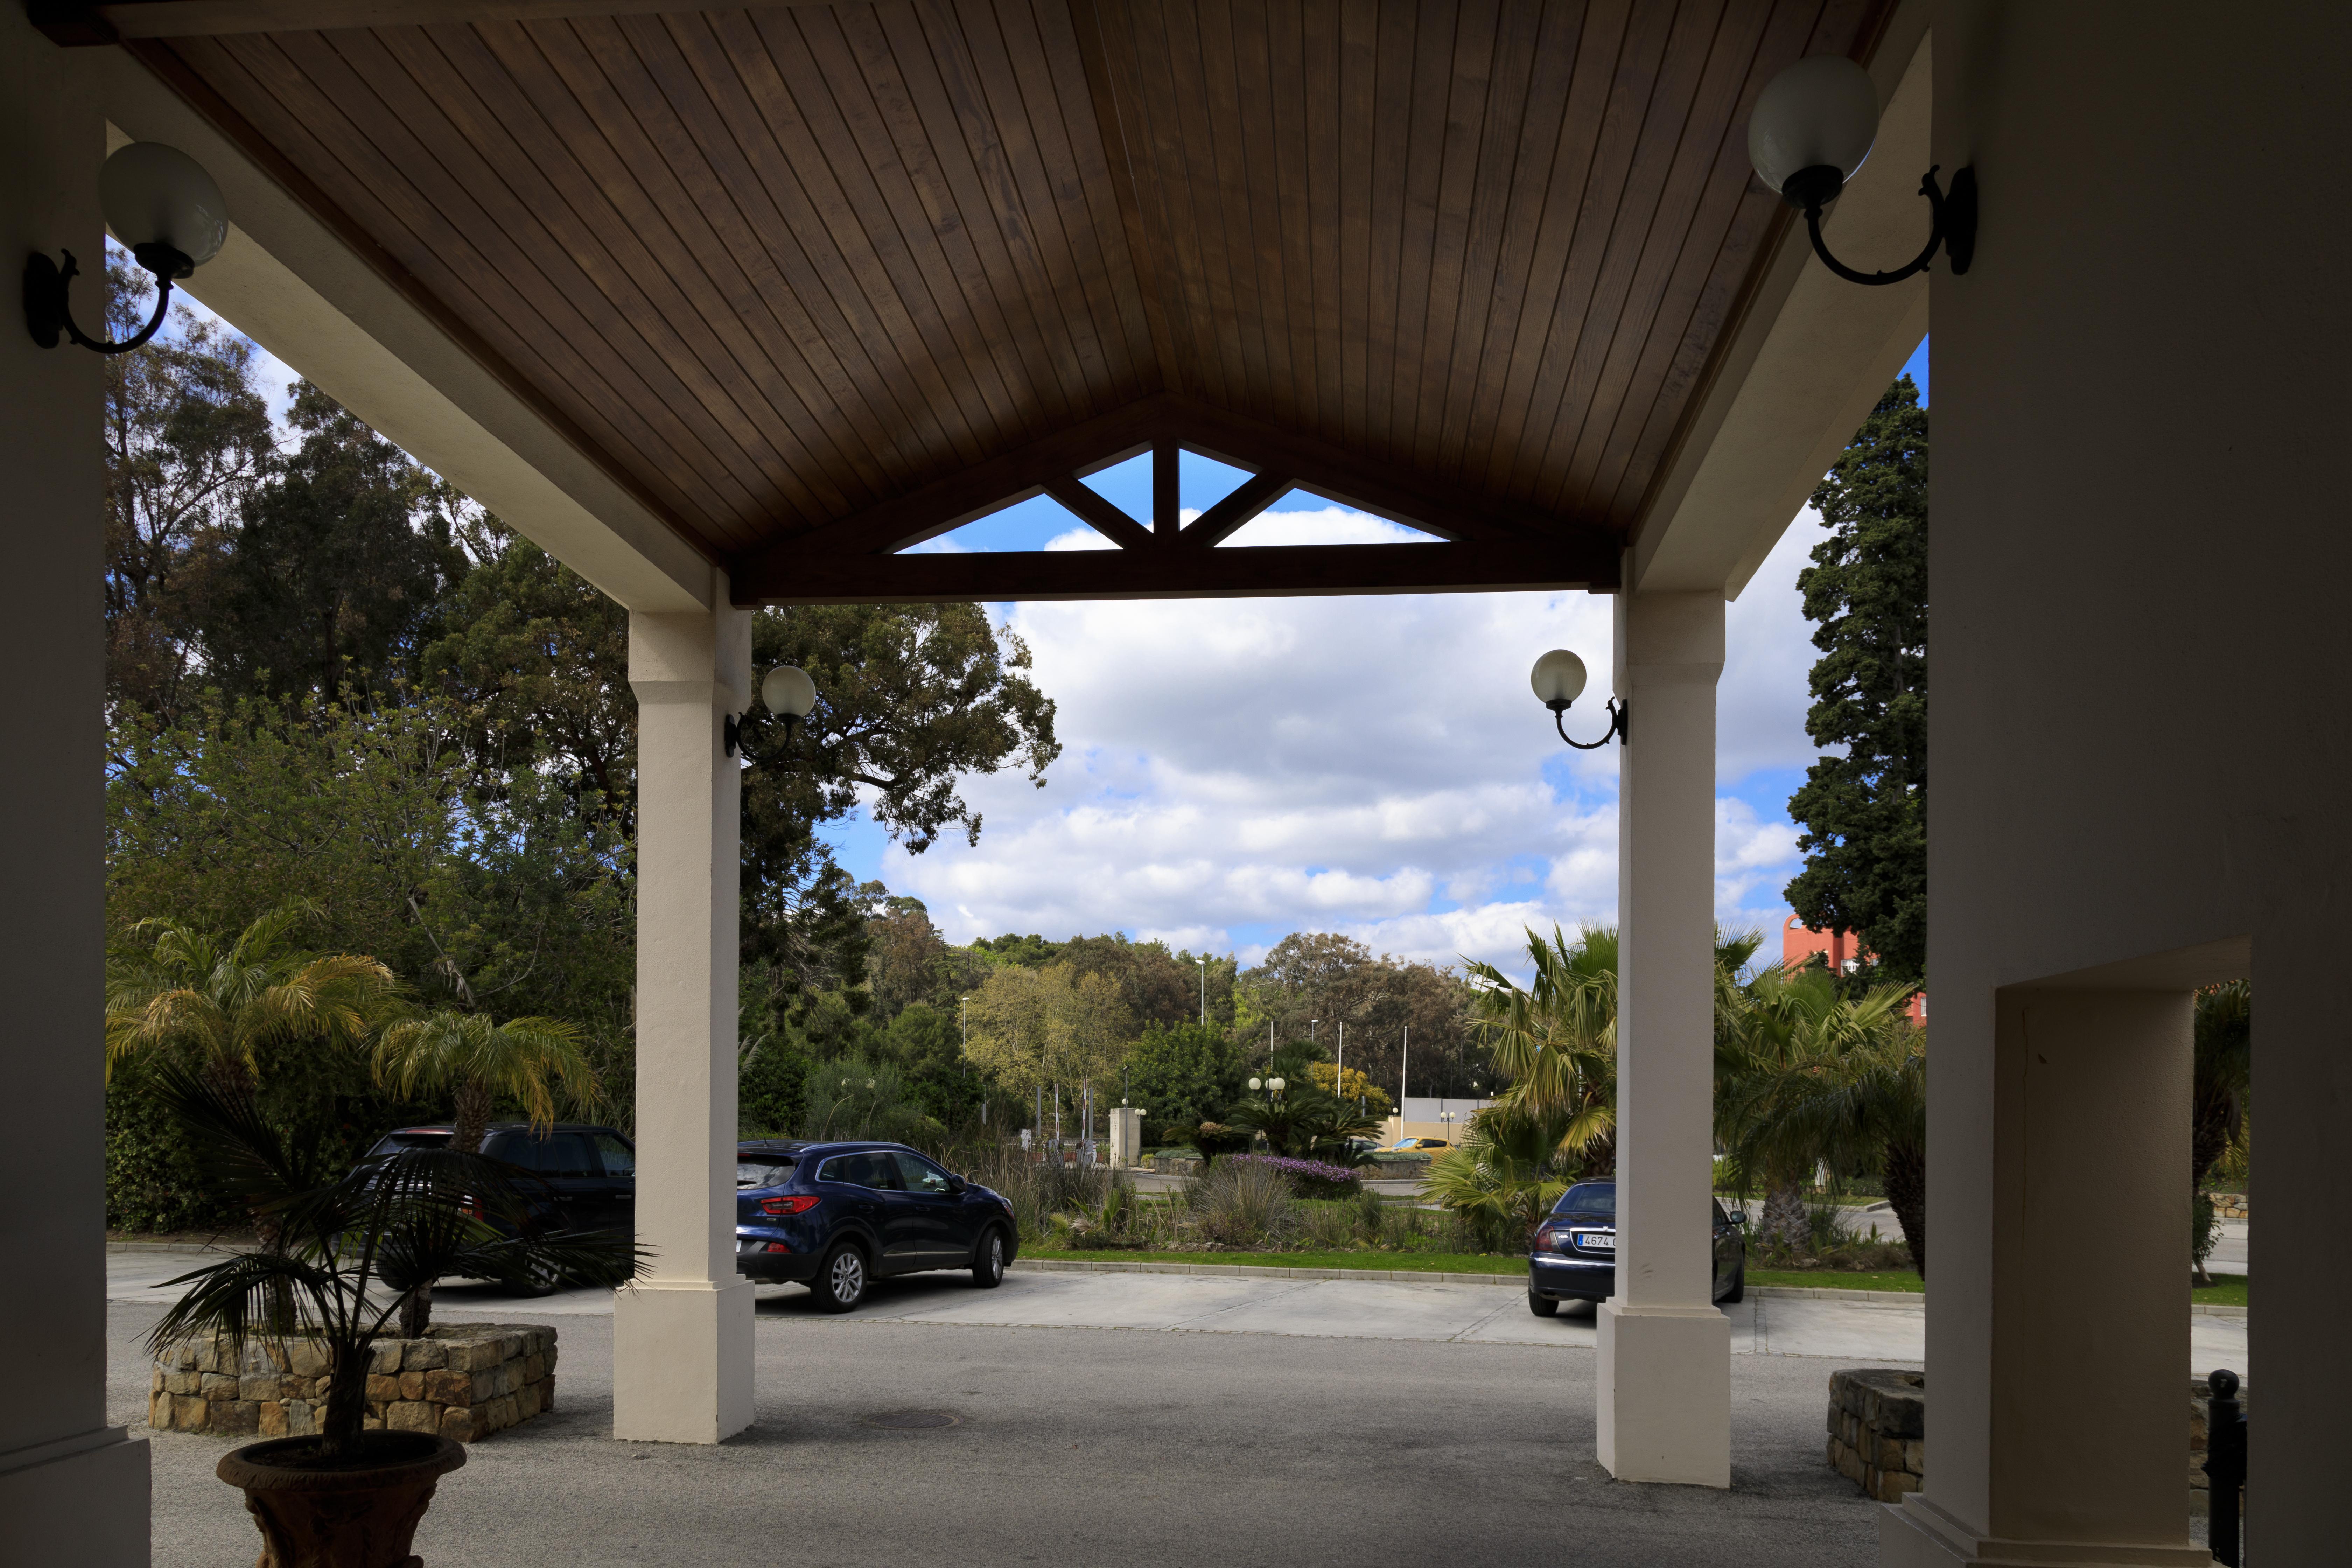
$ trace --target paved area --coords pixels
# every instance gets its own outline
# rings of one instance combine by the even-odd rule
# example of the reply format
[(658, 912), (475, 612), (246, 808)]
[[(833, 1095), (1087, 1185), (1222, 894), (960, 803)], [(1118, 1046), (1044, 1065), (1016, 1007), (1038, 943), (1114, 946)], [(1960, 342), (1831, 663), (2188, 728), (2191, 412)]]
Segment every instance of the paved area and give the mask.
[[(964, 1275), (942, 1273), (881, 1281), (853, 1320), (969, 1326), (1113, 1329), (1175, 1333), (1484, 1343), (1591, 1350), (1596, 1342), (1592, 1308), (1566, 1305), (1556, 1318), (1536, 1318), (1516, 1287), (1366, 1280), (1307, 1280), (1166, 1274), (1042, 1272), (1017, 1265), (997, 1290), (973, 1290)], [(1812, 1300), (1753, 1291), (1742, 1304), (1727, 1307), (1735, 1354), (1823, 1357), (1877, 1364), (1924, 1361), (1926, 1306), (1920, 1300), (1890, 1294), (1868, 1300)], [(537, 1299), (519, 1298), (495, 1286), (449, 1282), (436, 1290), (438, 1310), (462, 1318), (552, 1321), (611, 1315), (610, 1291), (571, 1291)], [(110, 1297), (120, 1303), (147, 1303), (167, 1294), (152, 1288), (201, 1260), (189, 1255), (110, 1253)], [(2189, 1371), (2198, 1374), (2223, 1365), (2248, 1375), (2246, 1319), (2192, 1316)], [(760, 1289), (762, 1317), (811, 1318), (804, 1288), (779, 1285)]]
[[(1181, 1333), (822, 1317), (779, 1300), (759, 1315), (756, 1426), (717, 1448), (612, 1441), (610, 1317), (563, 1315), (556, 1411), (472, 1447), (467, 1468), (445, 1479), (416, 1542), (429, 1567), (591, 1568), (809, 1562), (840, 1565), (1126, 1560), (1272, 1568), (1387, 1561), (1511, 1565), (1571, 1560), (1583, 1568), (1736, 1562), (1748, 1568), (1860, 1568), (1874, 1563), (1875, 1508), (1823, 1464), (1822, 1426), (1831, 1361), (1743, 1356), (1733, 1366), (1734, 1488), (1727, 1492), (1614, 1483), (1593, 1461), (1593, 1356), (1537, 1345), (1438, 1339), (1373, 1342), (1260, 1332)], [(239, 1496), (212, 1475), (232, 1438), (152, 1434), (156, 1568), (228, 1568), (252, 1562), (258, 1543)], [(145, 1364), (137, 1342), (156, 1307), (112, 1307), (111, 1418), (138, 1427), (144, 1415)], [(929, 1430), (884, 1430), (872, 1418), (903, 1411), (946, 1412), (957, 1424)], [(539, 1321), (533, 1310), (500, 1310), (501, 1321)]]

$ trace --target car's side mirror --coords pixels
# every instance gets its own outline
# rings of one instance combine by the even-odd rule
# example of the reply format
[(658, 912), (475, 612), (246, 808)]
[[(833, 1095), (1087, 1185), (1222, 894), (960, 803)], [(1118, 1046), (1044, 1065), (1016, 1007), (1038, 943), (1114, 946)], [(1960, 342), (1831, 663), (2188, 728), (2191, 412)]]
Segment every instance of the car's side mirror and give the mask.
[(1748, 1217), (1744, 1211), (1727, 1214), (1727, 1217), (1730, 1223), (1736, 1226), (1744, 1226), (1748, 1223)]
[(950, 1175), (946, 1190), (949, 1195), (961, 1195), (967, 1189), (968, 1184), (962, 1177)]

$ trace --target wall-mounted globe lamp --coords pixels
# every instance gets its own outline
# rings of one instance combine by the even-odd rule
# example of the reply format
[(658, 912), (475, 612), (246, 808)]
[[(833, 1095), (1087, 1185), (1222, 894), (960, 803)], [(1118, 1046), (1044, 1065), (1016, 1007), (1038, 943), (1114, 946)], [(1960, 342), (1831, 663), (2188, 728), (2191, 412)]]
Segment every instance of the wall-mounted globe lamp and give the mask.
[[(765, 705), (783, 721), (786, 745), (790, 743), (796, 726), (814, 710), (817, 693), (813, 680), (804, 670), (790, 665), (773, 668), (761, 681), (761, 695)], [(724, 723), (724, 748), (727, 755), (735, 755), (740, 741), (739, 718), (730, 714)]]
[(1580, 742), (1566, 735), (1563, 716), (1587, 685), (1587, 669), (1581, 658), (1567, 649), (1553, 649), (1541, 656), (1534, 665), (1529, 680), (1536, 695), (1555, 715), (1556, 729), (1566, 744), (1577, 749), (1592, 750), (1605, 746), (1612, 739), (1625, 744), (1630, 740), (1630, 704), (1612, 698), (1605, 704), (1612, 720), (1610, 730), (1593, 742)]
[(1920, 192), (1931, 205), (1931, 233), (1926, 247), (1911, 263), (1893, 272), (1864, 273), (1841, 262), (1827, 250), (1820, 227), (1822, 213), (1868, 158), (1880, 124), (1876, 89), (1863, 67), (1841, 56), (1816, 56), (1801, 59), (1778, 74), (1761, 91), (1748, 122), (1748, 153), (1761, 181), (1804, 213), (1813, 251), (1840, 278), (1864, 285), (1891, 284), (1922, 271), (1941, 247), (1954, 276), (1965, 274), (1970, 265), (1977, 226), (1978, 193), (1972, 167), (1956, 172), (1948, 195), (1938, 187), (1934, 165), (1922, 179)]
[(70, 280), (79, 273), (73, 253), (65, 250), (62, 268), (40, 252), (29, 257), (24, 272), (23, 295), (27, 327), (37, 345), (53, 349), (62, 337), (96, 353), (113, 354), (140, 347), (154, 336), (165, 320), (174, 283), (217, 255), (227, 235), (226, 205), (217, 185), (200, 164), (179, 150), (159, 142), (132, 142), (114, 152), (102, 165), (99, 179), (100, 205), (108, 227), (157, 282), (157, 295), (151, 321), (135, 335), (116, 343), (89, 337), (72, 319), (68, 299)]

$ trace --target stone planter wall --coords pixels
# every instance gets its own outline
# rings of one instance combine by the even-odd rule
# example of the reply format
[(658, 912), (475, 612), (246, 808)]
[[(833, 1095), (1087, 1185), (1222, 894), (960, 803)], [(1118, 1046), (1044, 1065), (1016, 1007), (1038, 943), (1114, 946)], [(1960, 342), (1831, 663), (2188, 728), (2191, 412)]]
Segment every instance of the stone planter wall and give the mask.
[(2216, 1192), (2208, 1194), (2218, 1217), (2225, 1220), (2250, 1221), (2250, 1196), (2246, 1194)]
[(1894, 1502), (1922, 1487), (1924, 1475), (1924, 1373), (1869, 1368), (1837, 1372), (1832, 1378), (1828, 1415), (1828, 1458), (1831, 1466), (1876, 1500)]
[[(1873, 1498), (1892, 1503), (1924, 1483), (1924, 1373), (1873, 1369), (1841, 1371), (1832, 1375), (1828, 1415), (1830, 1464)], [(2204, 1471), (2210, 1393), (2204, 1379), (2190, 1379), (2188, 1513), (2194, 1518), (2207, 1515), (2210, 1481)], [(2247, 1404), (2247, 1391), (2242, 1387), (2238, 1395), (2242, 1408)]]
[[(432, 1328), (424, 1339), (377, 1341), (367, 1377), (367, 1428), (431, 1432), (468, 1443), (552, 1408), (558, 1331), (549, 1326), (458, 1324)], [(250, 1338), (240, 1351), (226, 1336), (182, 1342), (157, 1357), (151, 1384), (151, 1428), (259, 1436), (314, 1435), (323, 1416), (327, 1394), (327, 1352), (314, 1341), (300, 1337), (276, 1345)]]

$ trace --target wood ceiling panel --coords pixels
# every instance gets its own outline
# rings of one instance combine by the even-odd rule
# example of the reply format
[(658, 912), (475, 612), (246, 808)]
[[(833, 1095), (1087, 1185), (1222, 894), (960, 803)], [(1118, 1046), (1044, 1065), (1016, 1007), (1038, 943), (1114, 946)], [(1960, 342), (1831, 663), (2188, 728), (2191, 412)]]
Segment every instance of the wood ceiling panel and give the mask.
[[(1884, 0), (894, 0), (543, 17), (188, 37), (135, 47), (493, 366), (716, 561), (780, 581), (793, 542), (879, 538), (911, 499), (963, 495), (958, 474), (1011, 472), (1070, 430), (1123, 429), (1150, 410), (1186, 409), (1254, 450), (1315, 454), (1316, 493), (1343, 493), (1352, 465), (1392, 514), (1422, 495), (1456, 522), (1484, 510), (1503, 536), (1623, 537), (1635, 525), (1781, 219), (1747, 172), (1742, 120), (1764, 79), (1807, 52), (1867, 53)], [(1102, 523), (1139, 550), (1156, 528)]]

